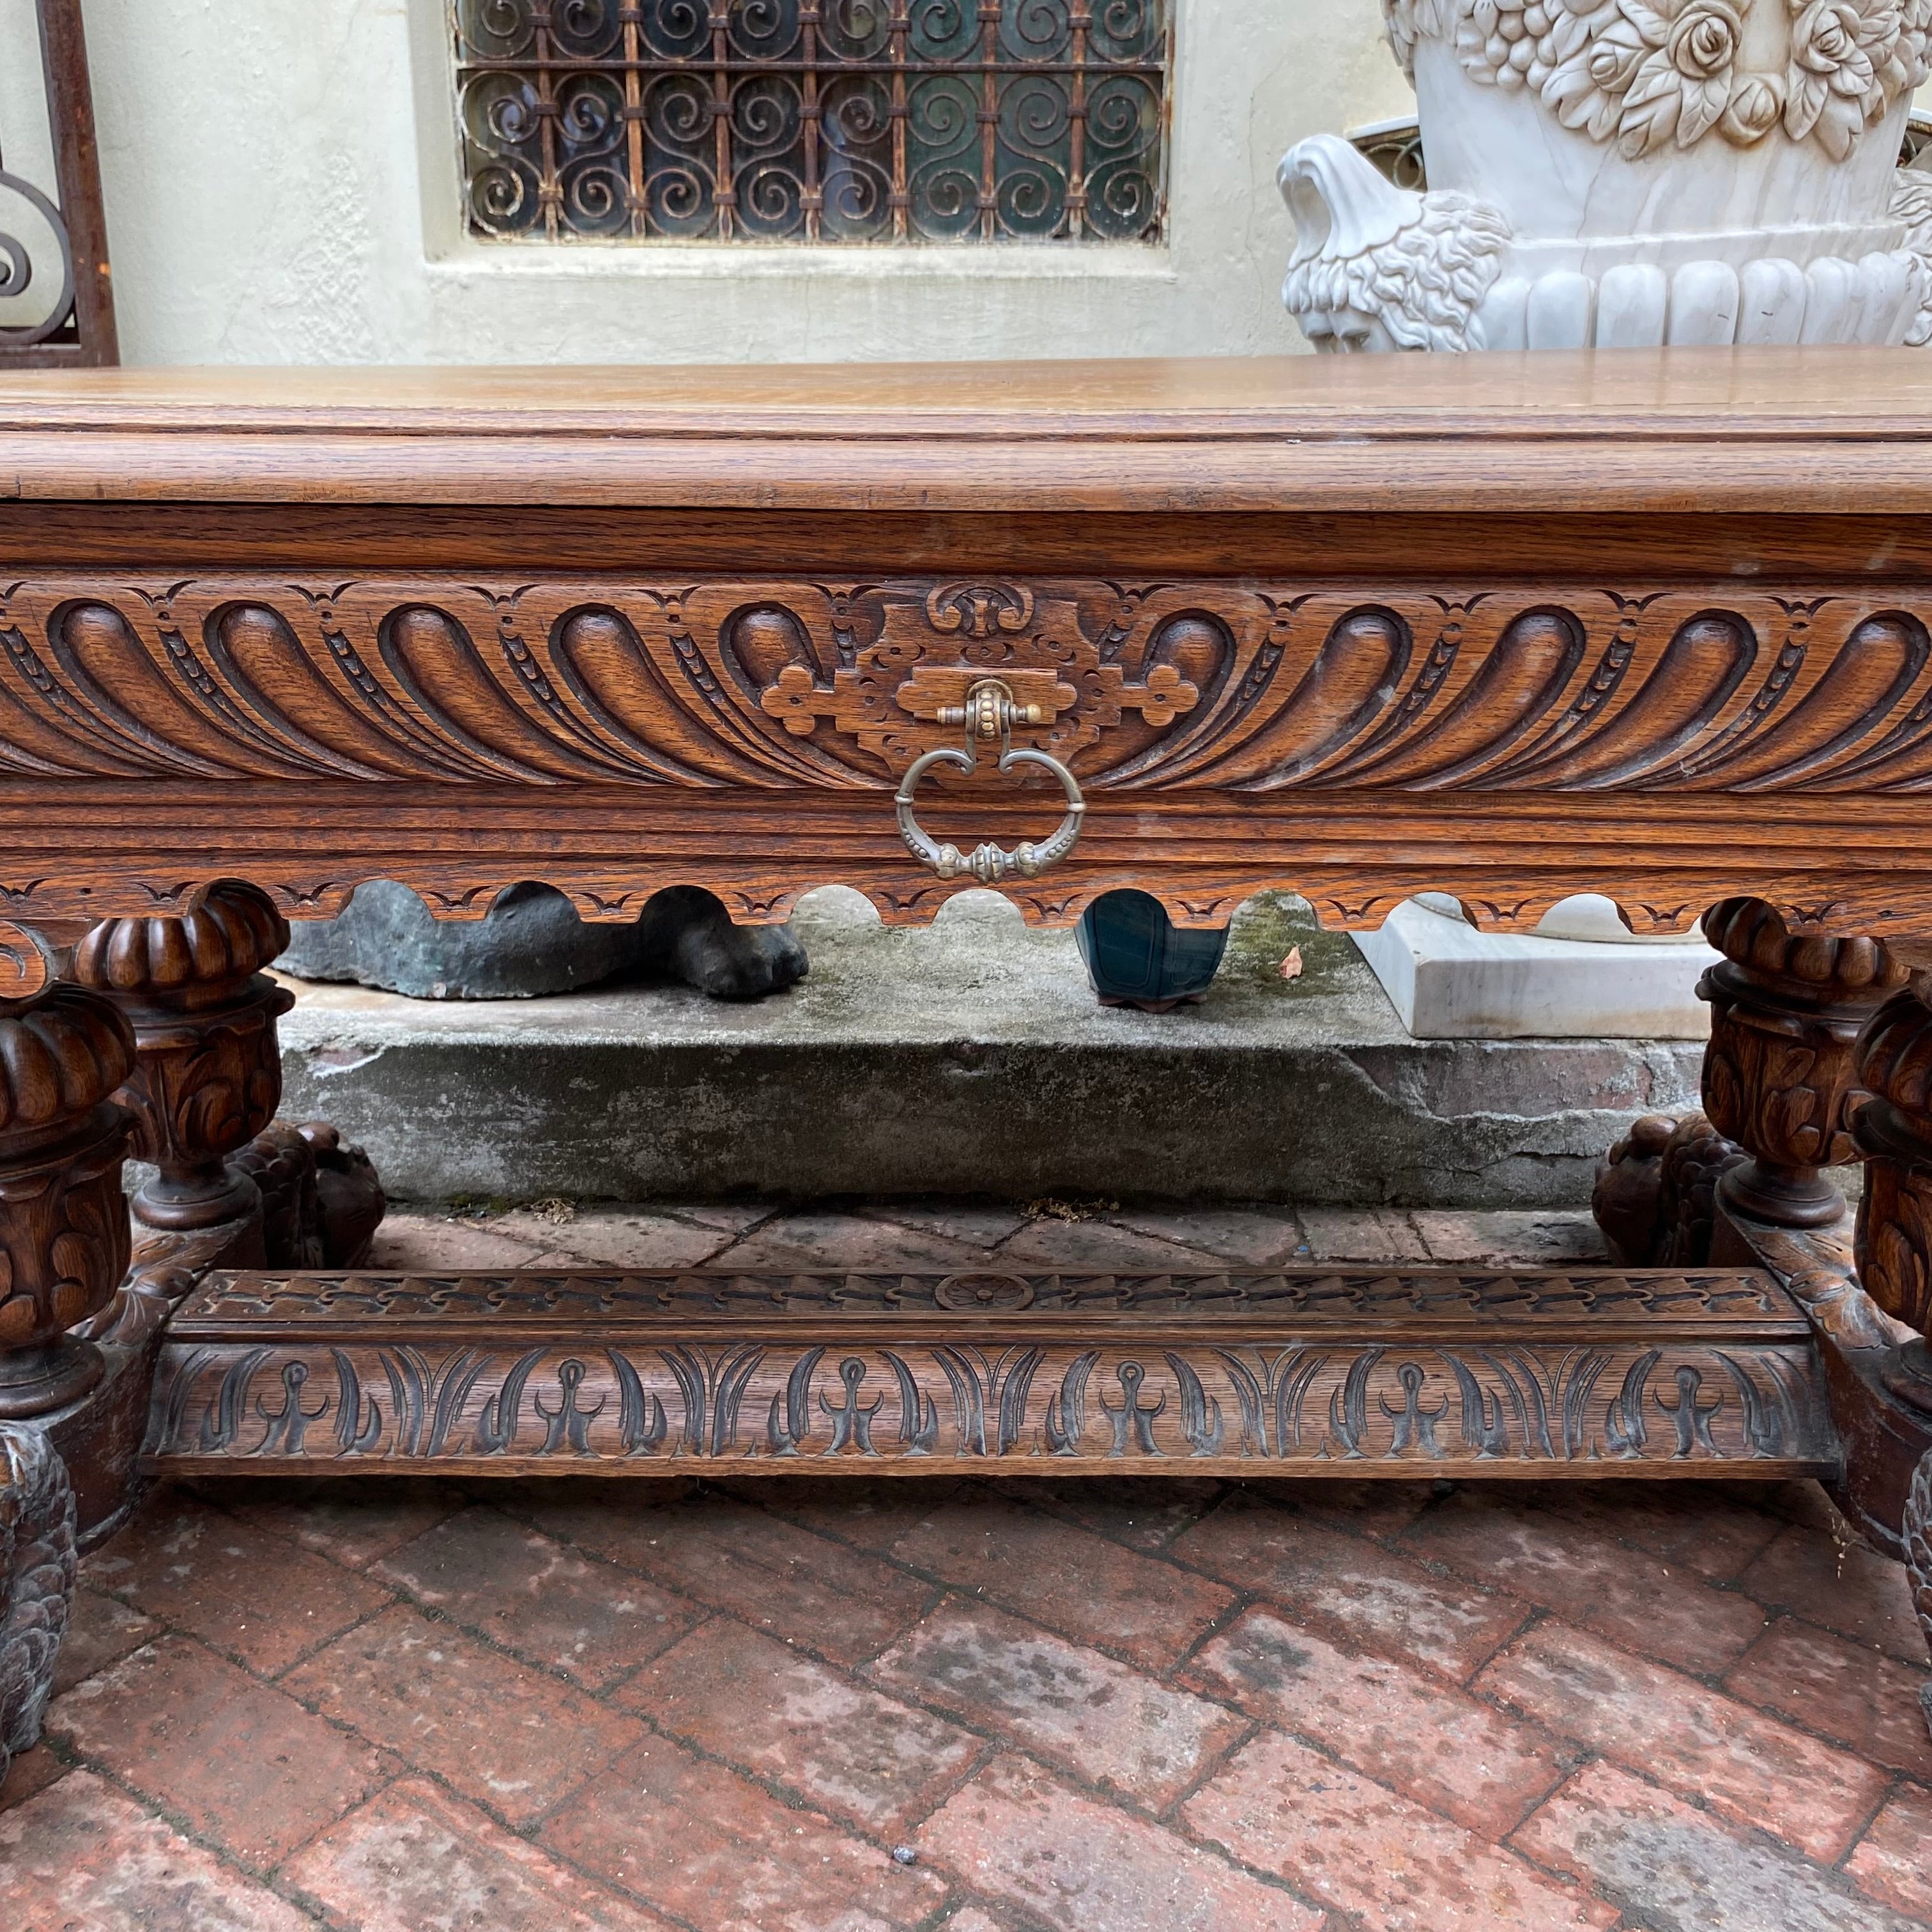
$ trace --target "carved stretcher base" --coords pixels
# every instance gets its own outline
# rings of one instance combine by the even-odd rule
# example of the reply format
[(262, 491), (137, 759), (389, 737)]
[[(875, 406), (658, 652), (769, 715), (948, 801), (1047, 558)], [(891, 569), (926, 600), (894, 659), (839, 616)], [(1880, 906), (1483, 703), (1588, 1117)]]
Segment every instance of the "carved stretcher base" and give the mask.
[(1682, 1478), (1836, 1476), (1840, 1460), (1816, 1352), (1803, 1310), (1772, 1277), (1758, 1270), (1515, 1272), (1309, 1269), (1202, 1274), (570, 1273), (429, 1275), (224, 1273), (206, 1278), (168, 1324), (156, 1384), (146, 1466), (177, 1472), (670, 1474), (673, 1472), (1066, 1474), (1169, 1468), (1177, 1474)]

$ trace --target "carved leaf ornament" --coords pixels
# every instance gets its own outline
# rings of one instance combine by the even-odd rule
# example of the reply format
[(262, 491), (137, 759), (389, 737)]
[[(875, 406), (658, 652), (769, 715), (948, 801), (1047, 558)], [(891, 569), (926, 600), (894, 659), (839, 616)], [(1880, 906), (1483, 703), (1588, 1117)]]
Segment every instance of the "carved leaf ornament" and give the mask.
[(632, 784), (844, 790), (886, 788), (922, 754), (958, 736), (939, 718), (981, 676), (998, 676), (1048, 722), (1016, 728), (1016, 740), (1053, 753), (1100, 789), (1913, 791), (1932, 787), (1932, 609), (1874, 600), (1869, 590), (1684, 586), (1640, 594), (1579, 585), (1552, 596), (1474, 586), (1389, 590), (1371, 602), (1347, 588), (1208, 580), (1138, 585), (1076, 579), (977, 587), (903, 581), (847, 588), (784, 580), (621, 584), (563, 578), (496, 586), (424, 578), (322, 585), (214, 574), (160, 589), (54, 577), (0, 587), (0, 769), (21, 776)]
[[(1780, 126), (1791, 140), (1814, 140), (1834, 162), (1847, 158), (1865, 131), (1932, 74), (1926, 57), (1932, 0), (1687, 0), (1656, 8), (1642, 0), (1608, 0), (1594, 5), (1551, 0), (1385, 0), (1384, 16), (1392, 49), (1412, 80), (1414, 42), (1424, 35), (1452, 40), (1460, 66), (1478, 83), (1535, 94), (1565, 128), (1582, 131), (1635, 160), (1672, 145), (1688, 148), (1713, 133), (1740, 147), (1754, 145)], [(1789, 16), (1787, 55), (1781, 68), (1750, 64), (1746, 25), (1756, 10), (1781, 7)]]
[(1130, 764), (1225, 686), (1236, 650), (1228, 624), (1266, 632), (1274, 617), (1270, 600), (1245, 596), (1228, 618), (1202, 610), (1184, 586), (902, 582), (852, 586), (737, 579), (625, 586), (565, 580), (491, 584), (432, 580), (301, 584), (234, 577), (106, 589), (96, 580), (0, 583), (0, 769), (25, 775), (578, 782), (844, 788), (890, 783), (923, 752), (958, 736), (938, 716), (981, 676), (998, 676), (1049, 718), (1026, 742), (1066, 759), (1107, 742), (1106, 764)]

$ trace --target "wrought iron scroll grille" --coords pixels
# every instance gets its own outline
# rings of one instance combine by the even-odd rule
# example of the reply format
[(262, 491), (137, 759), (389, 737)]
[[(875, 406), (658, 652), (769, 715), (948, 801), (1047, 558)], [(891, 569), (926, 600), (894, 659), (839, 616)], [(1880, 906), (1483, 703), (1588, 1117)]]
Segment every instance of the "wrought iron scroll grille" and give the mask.
[(452, 11), (466, 220), (472, 232), (492, 237), (874, 243), (1158, 240), (1164, 223), (1170, 0), (454, 0)]
[(1419, 122), (1412, 117), (1387, 120), (1349, 130), (1346, 139), (1396, 187), (1421, 191), (1426, 189), (1426, 164)]
[(118, 353), (94, 126), (80, 0), (34, 0), (40, 56), (54, 165), (54, 195), (8, 169), (0, 154), (0, 298), (12, 298), (0, 316), (0, 369), (113, 365)]

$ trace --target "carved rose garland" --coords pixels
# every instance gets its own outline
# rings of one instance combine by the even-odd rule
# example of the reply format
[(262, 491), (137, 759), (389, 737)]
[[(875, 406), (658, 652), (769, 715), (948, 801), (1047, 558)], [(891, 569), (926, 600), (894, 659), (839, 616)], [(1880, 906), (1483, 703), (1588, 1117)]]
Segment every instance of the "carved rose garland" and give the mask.
[(1791, 140), (1814, 139), (1834, 161), (1849, 157), (1866, 128), (1928, 77), (1932, 0), (1783, 0), (1790, 19), (1787, 58), (1781, 71), (1744, 66), (1744, 23), (1754, 0), (1683, 0), (1673, 9), (1633, 0), (1577, 4), (1577, 0), (1384, 0), (1389, 39), (1404, 71), (1412, 77), (1414, 45), (1420, 36), (1452, 38), (1460, 64), (1478, 83), (1534, 92), (1566, 127), (1618, 145), (1625, 157), (1635, 160), (1672, 143), (1688, 148), (1713, 131), (1739, 147), (1754, 144), (1780, 124)]

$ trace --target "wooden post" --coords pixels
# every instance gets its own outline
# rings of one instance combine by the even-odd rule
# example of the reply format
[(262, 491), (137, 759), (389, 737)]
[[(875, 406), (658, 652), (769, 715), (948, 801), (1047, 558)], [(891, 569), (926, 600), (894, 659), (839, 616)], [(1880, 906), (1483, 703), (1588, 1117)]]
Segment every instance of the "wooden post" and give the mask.
[[(1878, 1380), (1924, 1436), (1932, 1429), (1932, 1356), (1926, 1339), (1932, 1332), (1932, 1012), (1925, 1004), (1932, 975), (1918, 971), (1874, 1014), (1857, 1043), (1856, 1075), (1870, 1095), (1856, 1124), (1856, 1138), (1866, 1157), (1865, 1184), (1857, 1221), (1856, 1250), (1858, 1279), (1880, 1310), (1916, 1333), (1885, 1362)], [(1932, 1647), (1932, 1448), (1928, 1449), (1910, 1479), (1900, 1533), (1918, 1614)], [(1928, 1725), (1932, 1725), (1932, 1688), (1924, 1694)], [(1874, 1435), (1874, 1442), (1888, 1446), (1897, 1436)]]
[(255, 1210), (260, 1197), (254, 1182), (227, 1160), (269, 1124), (280, 1099), (281, 1076), (275, 1022), (293, 998), (260, 970), (287, 946), (289, 927), (267, 896), (250, 885), (228, 880), (212, 886), (200, 907), (182, 917), (117, 918), (94, 926), (76, 949), (71, 971), (74, 980), (112, 1002), (131, 1025), (139, 1068), (121, 1096), (138, 1120), (134, 1153), (159, 1171), (133, 1198), (134, 1216), (148, 1227), (179, 1232), (242, 1219)]
[(1750, 1158), (1730, 1168), (1718, 1185), (1720, 1201), (1747, 1216), (1789, 1228), (1817, 1227), (1835, 1222), (1846, 1212), (1844, 1197), (1820, 1170), (1859, 1158), (1850, 1130), (1862, 1099), (1852, 1064), (1858, 1032), (1884, 999), (1906, 985), (1906, 970), (1876, 940), (1792, 935), (1778, 914), (1762, 899), (1725, 900), (1710, 909), (1702, 921), (1706, 936), (1726, 957), (1704, 974), (1698, 992), (1712, 1006), (1712, 1030), (1702, 1070), (1704, 1110), (1718, 1133), (1744, 1148)]
[(133, 1123), (113, 1096), (134, 1068), (134, 1043), (127, 1023), (110, 1002), (82, 988), (50, 979), (38, 948), (18, 933), (21, 946), (5, 950), (8, 987), (22, 996), (0, 1002), (0, 1420), (41, 1418), (68, 1406), (100, 1383), (106, 1366), (97, 1346), (66, 1332), (106, 1306), (128, 1268), (130, 1234), (122, 1191), (122, 1166)]
[(1932, 1014), (1923, 997), (1927, 975), (1915, 973), (1912, 986), (1897, 992), (1876, 1012), (1857, 1042), (1857, 1076), (1870, 1096), (1858, 1116), (1856, 1139), (1865, 1155), (1865, 1185), (1857, 1222), (1856, 1251), (1858, 1278), (1884, 1312), (1916, 1331), (1918, 1339), (1904, 1347), (1886, 1384), (1919, 1408), (1932, 1414), (1932, 1366), (1924, 1339), (1932, 1328)]

